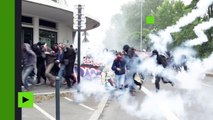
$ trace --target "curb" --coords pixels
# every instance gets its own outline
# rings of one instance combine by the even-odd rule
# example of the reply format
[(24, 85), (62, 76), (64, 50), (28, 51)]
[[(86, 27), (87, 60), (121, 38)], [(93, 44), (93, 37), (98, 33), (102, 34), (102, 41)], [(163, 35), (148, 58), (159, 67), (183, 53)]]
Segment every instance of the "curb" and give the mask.
[[(49, 100), (55, 98), (55, 92), (47, 92), (45, 93), (34, 93), (34, 102), (37, 103), (41, 103), (41, 102)], [(71, 91), (62, 91), (64, 92), (60, 92), (60, 97), (64, 97), (71, 96), (73, 95)]]

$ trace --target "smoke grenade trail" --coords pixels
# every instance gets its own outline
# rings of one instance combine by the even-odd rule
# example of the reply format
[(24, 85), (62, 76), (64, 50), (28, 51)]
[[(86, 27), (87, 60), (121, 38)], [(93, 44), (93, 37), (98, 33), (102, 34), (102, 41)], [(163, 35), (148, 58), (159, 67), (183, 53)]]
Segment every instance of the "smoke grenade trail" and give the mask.
[(208, 0), (204, 2), (201, 0), (197, 3), (196, 8), (197, 9), (194, 9), (189, 13), (183, 17), (178, 20), (175, 25), (170, 26), (166, 28), (166, 32), (167, 31), (171, 33), (175, 32), (179, 32), (181, 27), (183, 27), (193, 22), (196, 18), (201, 17), (203, 17), (207, 12), (208, 8), (213, 2), (213, 0)]
[[(196, 7), (196, 9), (194, 9), (189, 13), (178, 20), (175, 25), (169, 26), (164, 30), (160, 30), (157, 34), (158, 35), (152, 34), (149, 35), (152, 43), (154, 43), (153, 45), (153, 49), (157, 49), (162, 52), (165, 52), (167, 49), (167, 44), (171, 43), (172, 42), (172, 38), (170, 34), (175, 32), (179, 32), (181, 29), (181, 27), (183, 27), (191, 23), (197, 18), (199, 17), (203, 17), (207, 12), (208, 8), (213, 2), (213, 0), (209, 0), (204, 2), (200, 0), (197, 4)], [(200, 37), (205, 38), (205, 34), (204, 36), (198, 29), (204, 25), (200, 25), (200, 26), (195, 29), (196, 30), (198, 30), (194, 32), (196, 33), (197, 31), (197, 35), (203, 35)], [(205, 25), (207, 24), (211, 26), (212, 26), (212, 19), (211, 21), (204, 24)], [(211, 27), (204, 27), (205, 30)], [(203, 40), (206, 41), (206, 39)]]
[(213, 19), (212, 17), (209, 21), (205, 22), (202, 23), (197, 25), (194, 29), (195, 34), (198, 36), (198, 37), (192, 40), (189, 40), (184, 43), (185, 46), (191, 47), (197, 45), (201, 45), (203, 43), (208, 41), (208, 39), (204, 32), (206, 30), (211, 29), (209, 28), (213, 27)]

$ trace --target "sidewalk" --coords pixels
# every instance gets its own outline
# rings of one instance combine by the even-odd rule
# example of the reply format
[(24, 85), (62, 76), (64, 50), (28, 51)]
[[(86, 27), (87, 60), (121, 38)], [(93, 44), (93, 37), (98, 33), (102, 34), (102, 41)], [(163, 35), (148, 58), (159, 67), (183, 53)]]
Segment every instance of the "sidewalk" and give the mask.
[[(109, 97), (108, 95), (104, 95), (100, 98), (99, 98), (92, 96), (83, 96), (83, 101), (79, 102), (76, 95), (77, 91), (75, 88), (67, 89), (65, 89), (67, 85), (63, 85), (60, 89), (60, 116), (62, 120), (66, 120), (70, 119), (77, 120), (88, 120), (86, 119), (93, 120), (98, 120), (98, 119), (103, 111), (104, 108)], [(30, 91), (34, 93), (34, 107), (30, 109), (26, 108), (22, 108), (22, 119), (25, 120), (48, 120), (46, 119), (52, 120), (56, 120), (55, 118), (56, 114), (55, 93), (55, 88), (48, 85), (41, 85), (39, 86), (33, 86), (32, 91)]]
[[(44, 85), (34, 86), (33, 85), (32, 91), (28, 91), (31, 92), (35, 93), (34, 94), (34, 99), (35, 103), (40, 103), (40, 102), (49, 100), (55, 97), (55, 87), (52, 87), (47, 84), (47, 85), (42, 84)], [(73, 96), (72, 94), (75, 90), (76, 92), (75, 88), (68, 89), (64, 89), (66, 88), (66, 85), (62, 85), (60, 89), (60, 96), (62, 97)]]

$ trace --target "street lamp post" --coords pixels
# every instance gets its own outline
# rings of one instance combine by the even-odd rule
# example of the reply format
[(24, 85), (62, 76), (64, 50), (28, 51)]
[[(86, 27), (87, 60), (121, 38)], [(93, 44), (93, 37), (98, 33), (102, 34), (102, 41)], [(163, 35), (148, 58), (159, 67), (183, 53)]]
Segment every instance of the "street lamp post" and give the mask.
[(77, 54), (78, 58), (77, 57), (78, 61), (77, 60), (78, 64), (77, 75), (78, 85), (80, 82), (80, 68), (81, 56), (80, 51), (81, 53), (81, 30), (86, 28), (85, 22), (86, 24), (86, 19), (84, 15), (83, 13), (82, 15), (82, 12), (83, 6), (79, 4), (78, 6), (77, 4), (77, 15), (75, 12), (74, 17), (74, 29), (77, 29), (78, 35), (78, 56)]
[(80, 36), (81, 32), (80, 34), (81, 30), (81, 5), (78, 5), (78, 71), (77, 72), (78, 76), (77, 74), (78, 84), (80, 83), (80, 60), (81, 62), (80, 57), (81, 59), (80, 54), (81, 48), (80, 50), (81, 42), (81, 34)]

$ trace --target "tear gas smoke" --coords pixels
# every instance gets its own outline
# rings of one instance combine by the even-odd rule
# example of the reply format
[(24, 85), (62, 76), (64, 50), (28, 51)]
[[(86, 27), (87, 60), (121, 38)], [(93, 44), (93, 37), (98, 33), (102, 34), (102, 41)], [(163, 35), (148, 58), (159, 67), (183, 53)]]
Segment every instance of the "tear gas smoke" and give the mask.
[[(139, 118), (150, 119), (165, 119), (165, 112), (171, 111), (173, 113), (181, 120), (187, 120), (191, 119), (195, 120), (199, 120), (204, 117), (200, 115), (203, 113), (208, 120), (212, 119), (213, 104), (210, 104), (213, 96), (208, 88), (208, 92), (202, 85), (202, 81), (204, 78), (207, 71), (213, 68), (212, 60), (213, 62), (213, 54), (206, 59), (200, 60), (195, 58), (196, 52), (190, 47), (192, 46), (200, 44), (208, 40), (203, 31), (209, 29), (213, 24), (211, 18), (209, 21), (201, 23), (194, 28), (195, 34), (199, 37), (195, 39), (185, 42), (185, 46), (181, 46), (177, 48), (173, 51), (174, 59), (174, 64), (180, 64), (185, 62), (188, 67), (188, 71), (184, 72), (179, 72), (169, 67), (165, 69), (163, 67), (156, 64), (156, 58), (147, 58), (142, 60), (142, 64), (139, 67), (139, 71), (147, 75), (151, 74), (155, 75), (160, 74), (164, 77), (171, 80), (175, 82), (175, 87), (173, 91), (164, 91), (162, 90), (152, 96), (146, 96), (142, 102), (137, 101), (134, 97), (132, 97), (127, 93), (118, 94), (118, 100), (121, 107), (128, 113)], [(176, 24), (168, 27), (164, 30), (160, 30), (158, 33), (149, 35), (150, 39), (154, 43), (152, 48), (163, 52), (167, 51), (167, 45), (173, 42), (172, 41), (171, 33), (178, 32), (182, 29), (180, 28), (189, 24), (199, 17), (203, 17), (206, 13), (209, 5), (213, 3), (213, 0), (209, 0), (203, 1), (200, 0), (197, 4), (195, 9), (194, 9), (189, 13), (181, 18), (176, 23)], [(84, 95), (89, 95), (100, 96), (106, 93), (106, 91), (104, 87), (99, 80), (95, 80), (89, 81), (86, 80), (81, 82), (80, 88)], [(110, 55), (100, 52), (101, 49), (91, 48), (95, 50), (89, 53), (97, 60), (101, 60), (105, 64), (110, 64), (110, 61), (113, 61), (114, 56)], [(202, 113), (195, 113), (198, 111), (190, 109), (194, 107), (192, 106), (197, 106), (201, 107)], [(80, 101), (84, 100), (81, 94), (75, 98)], [(182, 59), (182, 56), (185, 56), (186, 61)], [(166, 106), (167, 109), (162, 109)], [(196, 111), (194, 114), (193, 111)], [(193, 116), (191, 116), (193, 112)]]

